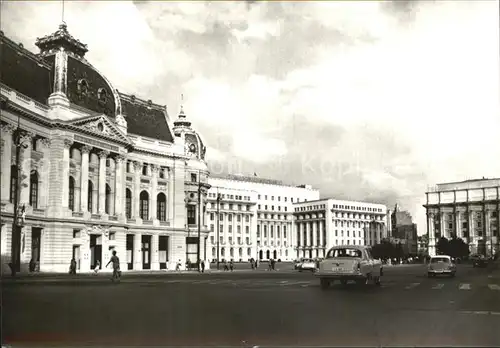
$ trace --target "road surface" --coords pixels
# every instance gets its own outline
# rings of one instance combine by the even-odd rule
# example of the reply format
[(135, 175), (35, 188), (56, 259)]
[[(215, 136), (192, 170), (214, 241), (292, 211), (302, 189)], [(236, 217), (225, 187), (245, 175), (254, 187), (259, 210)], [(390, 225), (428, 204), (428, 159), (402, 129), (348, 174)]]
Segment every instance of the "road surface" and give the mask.
[(290, 346), (303, 345), (368, 346), (442, 346), (447, 345), (500, 346), (500, 270), (475, 269), (467, 265), (459, 265), (456, 278), (426, 278), (424, 265), (387, 267), (382, 286), (335, 285), (326, 291), (320, 289), (318, 280), (308, 273), (300, 273), (289, 270), (273, 272), (248, 272), (193, 274), (156, 274), (142, 275), (124, 274), (121, 284), (111, 284), (109, 275), (68, 277), (33, 277), (29, 279), (3, 282), (3, 328), (4, 343), (11, 344), (50, 345), (126, 345), (147, 346), (228, 345), (246, 347), (273, 345)]

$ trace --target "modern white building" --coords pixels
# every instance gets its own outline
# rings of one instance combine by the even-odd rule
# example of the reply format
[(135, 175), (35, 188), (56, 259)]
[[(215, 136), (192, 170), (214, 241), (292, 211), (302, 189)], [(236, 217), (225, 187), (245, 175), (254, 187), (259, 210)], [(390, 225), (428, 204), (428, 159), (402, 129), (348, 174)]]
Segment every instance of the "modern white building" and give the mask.
[(329, 199), (318, 200), (303, 202), (294, 205), (295, 226), (296, 234), (295, 238), (296, 246), (295, 257), (299, 258), (303, 257), (312, 258), (325, 256), (325, 252), (333, 246), (350, 244), (355, 245), (375, 245), (387, 236), (387, 209), (385, 205), (372, 203)]
[(427, 200), (425, 205), (427, 216), (428, 249), (431, 256), (436, 254), (436, 242), (442, 237), (449, 239), (455, 237), (461, 238), (469, 245), (471, 253), (479, 253), (485, 255), (491, 255), (500, 250), (499, 244), (500, 218), (500, 179), (484, 179), (467, 180), (460, 182), (443, 183), (431, 188), (426, 192)]
[[(252, 258), (262, 260), (276, 259), (285, 261), (294, 259), (296, 255), (294, 251), (296, 243), (294, 230), (293, 207), (295, 203), (319, 199), (319, 191), (314, 189), (307, 185), (295, 186), (285, 185), (282, 181), (237, 175), (231, 175), (222, 178), (212, 177), (208, 181), (211, 186), (208, 195), (207, 213), (209, 214), (209, 221), (210, 233), (207, 246), (211, 253), (207, 258), (217, 260), (217, 247), (219, 247), (219, 259), (242, 261), (247, 261)], [(217, 246), (217, 226), (219, 226), (219, 243)], [(221, 197), (217, 204), (218, 193)]]

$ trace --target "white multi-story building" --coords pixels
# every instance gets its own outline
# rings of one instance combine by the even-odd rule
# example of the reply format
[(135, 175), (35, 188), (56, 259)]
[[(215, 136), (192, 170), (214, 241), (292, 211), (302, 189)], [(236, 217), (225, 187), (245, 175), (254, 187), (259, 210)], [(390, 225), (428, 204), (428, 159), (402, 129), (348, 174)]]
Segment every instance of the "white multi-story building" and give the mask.
[[(296, 242), (294, 235), (293, 208), (294, 203), (319, 199), (319, 192), (306, 185), (296, 186), (285, 185), (281, 181), (235, 175), (230, 175), (223, 178), (209, 177), (210, 190), (208, 196), (207, 212), (209, 216), (210, 235), (207, 245), (211, 253), (207, 258), (217, 259), (217, 224), (219, 228), (219, 259), (247, 261), (252, 258), (262, 260), (274, 259), (279, 260), (291, 260), (295, 258), (294, 250)], [(221, 195), (218, 204), (217, 195)]]
[(455, 237), (461, 238), (469, 245), (471, 253), (477, 253), (489, 255), (500, 250), (499, 240), (500, 222), (500, 179), (482, 179), (439, 184), (432, 188), (426, 193), (427, 201), (425, 205), (427, 217), (428, 250), (430, 255), (436, 255), (436, 242), (442, 237), (449, 239)]
[(372, 245), (380, 243), (381, 239), (386, 237), (387, 215), (386, 205), (363, 202), (337, 200), (332, 199), (317, 200), (299, 203), (294, 205), (296, 239), (296, 258), (305, 257), (312, 258), (325, 256), (325, 252), (332, 246), (349, 244), (356, 245)]

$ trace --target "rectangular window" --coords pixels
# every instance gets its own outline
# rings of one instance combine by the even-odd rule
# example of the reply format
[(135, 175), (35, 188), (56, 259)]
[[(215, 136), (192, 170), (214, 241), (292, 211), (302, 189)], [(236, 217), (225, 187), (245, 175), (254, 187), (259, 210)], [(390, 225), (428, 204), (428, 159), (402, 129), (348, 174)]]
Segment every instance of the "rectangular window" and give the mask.
[(249, 232), (249, 226), (245, 226), (245, 233), (248, 234)]
[(197, 182), (197, 175), (193, 173), (192, 172), (190, 176), (191, 178), (191, 182)]
[(222, 223), (221, 225), (220, 223), (219, 228), (220, 233), (224, 232), (224, 229)]
[(188, 225), (192, 225), (196, 224), (196, 206), (192, 205), (188, 205), (187, 210), (187, 215)]
[(241, 222), (241, 216), (239, 213), (237, 216), (237, 222)]
[(237, 225), (237, 233), (241, 233), (241, 226), (239, 225)]
[(232, 233), (232, 225), (228, 225), (228, 232), (231, 233)]
[(211, 224), (210, 227), (210, 231), (213, 232), (214, 230), (214, 224)]
[(228, 222), (232, 222), (232, 214), (228, 214)]
[(214, 213), (210, 213), (210, 220), (213, 221), (214, 219)]
[[(126, 216), (129, 220), (131, 218), (132, 212), (132, 202), (131, 195), (127, 195), (126, 198)], [(89, 196), (91, 196), (90, 194)]]

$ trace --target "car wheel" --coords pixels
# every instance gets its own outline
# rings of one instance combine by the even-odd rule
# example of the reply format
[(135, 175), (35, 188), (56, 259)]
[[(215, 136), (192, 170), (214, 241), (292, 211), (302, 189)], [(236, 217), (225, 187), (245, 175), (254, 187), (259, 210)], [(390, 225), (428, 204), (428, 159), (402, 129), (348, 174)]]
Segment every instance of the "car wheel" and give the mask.
[(325, 290), (325, 289), (329, 288), (330, 284), (330, 281), (326, 279), (321, 278), (320, 281), (320, 283), (321, 289)]

